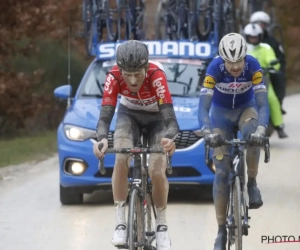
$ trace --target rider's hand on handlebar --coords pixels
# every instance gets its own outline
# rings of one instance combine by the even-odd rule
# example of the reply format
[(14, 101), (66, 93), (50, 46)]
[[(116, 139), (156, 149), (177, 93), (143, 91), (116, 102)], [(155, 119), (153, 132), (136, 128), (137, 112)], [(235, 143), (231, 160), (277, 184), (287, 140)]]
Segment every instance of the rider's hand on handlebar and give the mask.
[[(104, 137), (101, 141), (97, 142), (93, 145), (93, 150), (94, 154), (98, 159), (103, 158), (108, 147), (108, 140), (105, 138)], [(101, 152), (99, 149), (100, 148), (98, 148), (100, 143), (104, 144), (103, 145), (102, 150), (101, 148)]]
[(166, 138), (162, 138), (161, 140), (161, 144), (163, 147), (165, 151), (165, 152), (169, 152), (169, 156), (171, 156), (174, 152), (176, 148), (175, 143), (172, 139)]
[(213, 134), (208, 134), (204, 136), (205, 141), (209, 144), (210, 147), (219, 147), (223, 145), (225, 140), (224, 139), (220, 134), (212, 133)]
[(248, 143), (252, 146), (264, 146), (265, 142), (265, 136), (266, 128), (262, 126), (258, 126), (255, 132), (256, 133), (254, 133), (249, 136)]

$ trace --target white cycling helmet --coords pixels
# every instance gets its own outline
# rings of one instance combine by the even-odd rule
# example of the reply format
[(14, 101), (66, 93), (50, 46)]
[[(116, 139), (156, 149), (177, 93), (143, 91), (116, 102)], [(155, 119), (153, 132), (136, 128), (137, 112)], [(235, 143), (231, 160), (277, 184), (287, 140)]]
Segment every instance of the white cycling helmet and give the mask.
[[(244, 34), (246, 38), (246, 41), (248, 44), (257, 45), (260, 43), (261, 43), (263, 36), (263, 31), (260, 25), (256, 23), (251, 23), (247, 25), (246, 25), (244, 29)], [(250, 37), (256, 37), (258, 38), (254, 43), (253, 39), (250, 39)]]
[(222, 38), (219, 45), (219, 54), (224, 61), (232, 62), (233, 63), (240, 61), (246, 56), (247, 50), (247, 45), (245, 40), (243, 36), (237, 33), (229, 33)]
[(261, 26), (256, 23), (251, 23), (247, 25), (246, 25), (244, 29), (244, 34), (247, 36), (258, 36), (262, 34), (263, 34), (263, 30), (262, 30)]
[(265, 12), (261, 11), (256, 11), (258, 12), (254, 12), (251, 16), (250, 19), (250, 23), (255, 23), (260, 22), (268, 24), (271, 22), (271, 19), (269, 15)]

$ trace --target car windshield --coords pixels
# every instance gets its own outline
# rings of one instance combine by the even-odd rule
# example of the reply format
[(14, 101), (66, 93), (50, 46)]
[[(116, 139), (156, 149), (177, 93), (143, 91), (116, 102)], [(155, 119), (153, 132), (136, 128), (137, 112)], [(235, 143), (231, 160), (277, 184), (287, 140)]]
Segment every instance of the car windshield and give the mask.
[[(156, 59), (152, 61), (159, 61), (163, 66), (167, 77), (169, 89), (173, 97), (174, 96), (195, 96), (199, 95), (201, 84), (199, 84), (199, 71), (203, 66), (202, 62), (198, 60), (172, 59)], [(92, 67), (93, 67), (80, 90), (79, 97), (102, 97), (103, 91), (106, 75), (115, 64), (114, 60), (106, 62), (96, 61)]]

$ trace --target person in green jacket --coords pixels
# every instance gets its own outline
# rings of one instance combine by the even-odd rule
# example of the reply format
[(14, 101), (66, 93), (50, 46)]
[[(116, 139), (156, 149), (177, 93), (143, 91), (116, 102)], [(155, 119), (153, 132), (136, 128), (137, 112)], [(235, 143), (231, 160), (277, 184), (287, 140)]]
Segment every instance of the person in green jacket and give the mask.
[[(274, 50), (267, 44), (262, 42), (263, 30), (258, 24), (254, 23), (249, 23), (251, 24), (246, 25), (244, 29), (244, 34), (246, 39), (247, 45), (247, 53), (251, 55), (256, 58), (259, 62), (263, 70), (266, 70), (271, 67), (271, 62), (277, 60), (275, 54)], [(285, 138), (289, 136), (284, 132), (283, 124), (283, 120), (280, 103), (276, 95), (271, 82), (270, 82), (267, 71), (264, 75), (264, 79), (266, 84), (268, 88), (268, 100), (270, 108), (270, 115), (272, 124), (278, 134), (279, 138)], [(274, 70), (279, 70), (280, 64), (278, 63), (273, 66)]]

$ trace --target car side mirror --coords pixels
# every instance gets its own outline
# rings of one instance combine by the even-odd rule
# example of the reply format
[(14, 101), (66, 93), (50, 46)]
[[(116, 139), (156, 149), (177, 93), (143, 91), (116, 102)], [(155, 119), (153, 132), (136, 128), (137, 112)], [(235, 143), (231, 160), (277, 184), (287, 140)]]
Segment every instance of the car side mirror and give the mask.
[(61, 99), (66, 100), (70, 98), (72, 94), (72, 86), (70, 85), (62, 85), (62, 86), (55, 88), (54, 92), (54, 96), (57, 98)]

